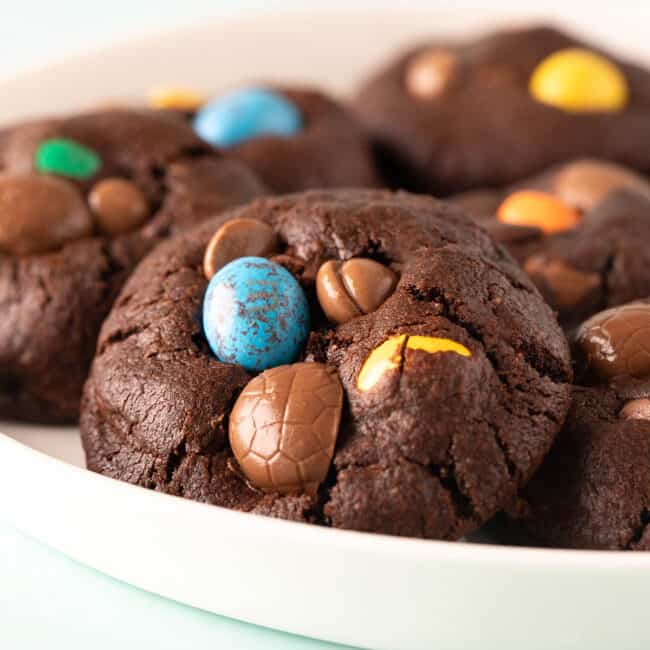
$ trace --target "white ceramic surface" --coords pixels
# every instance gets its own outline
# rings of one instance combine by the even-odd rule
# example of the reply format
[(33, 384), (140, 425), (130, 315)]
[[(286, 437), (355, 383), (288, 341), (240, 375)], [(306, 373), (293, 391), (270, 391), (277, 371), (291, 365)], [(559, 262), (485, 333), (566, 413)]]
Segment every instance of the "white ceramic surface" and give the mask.
[[(371, 648), (409, 649), (439, 647), (446, 649), (608, 650), (650, 648), (647, 606), (650, 596), (650, 554), (601, 553), (517, 548), (400, 539), (318, 528), (232, 512), (136, 488), (85, 471), (77, 430), (71, 429), (0, 424), (0, 475), (0, 518), (79, 561), (136, 586), (203, 609), (286, 631)], [(141, 97), (152, 84), (178, 81), (210, 90), (251, 78), (322, 82), (342, 93), (387, 50), (432, 32), (457, 33), (496, 23), (502, 18), (493, 2), (489, 13), (408, 12), (398, 11), (303, 13), (211, 25), (121, 45), (1, 83), (0, 122), (42, 113), (44, 108), (63, 111), (115, 99)], [(634, 14), (593, 12), (582, 17), (584, 30), (650, 60), (650, 47), (645, 37), (649, 6)]]

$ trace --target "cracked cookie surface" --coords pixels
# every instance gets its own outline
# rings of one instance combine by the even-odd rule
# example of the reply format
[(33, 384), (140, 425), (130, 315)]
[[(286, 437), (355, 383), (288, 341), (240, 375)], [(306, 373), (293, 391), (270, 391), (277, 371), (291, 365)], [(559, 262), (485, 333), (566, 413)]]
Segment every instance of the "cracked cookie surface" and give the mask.
[[(82, 405), (82, 437), (90, 469), (134, 484), (230, 508), (342, 528), (429, 538), (456, 539), (484, 522), (509, 501), (536, 470), (562, 424), (568, 407), (571, 369), (566, 341), (550, 309), (511, 258), (480, 228), (450, 206), (427, 197), (377, 191), (345, 190), (310, 192), (257, 201), (229, 212), (163, 244), (146, 259), (127, 283), (103, 327)], [(280, 250), (272, 259), (284, 265), (299, 280), (312, 306), (312, 331), (302, 359), (326, 363), (337, 373), (344, 390), (345, 404), (332, 466), (317, 496), (265, 494), (251, 488), (234, 466), (228, 439), (228, 418), (236, 398), (252, 377), (239, 366), (221, 363), (209, 352), (199, 317), (207, 282), (201, 269), (206, 243), (223, 222), (240, 216), (269, 223), (279, 238)], [(387, 265), (400, 277), (394, 291), (376, 310), (335, 327), (322, 313), (315, 295), (315, 274), (324, 261), (369, 258)], [(398, 366), (370, 391), (358, 389), (358, 376), (370, 353), (389, 338), (401, 335), (449, 338), (471, 354), (431, 354), (415, 345), (403, 345)]]
[(100, 157), (101, 170), (86, 180), (68, 180), (86, 199), (95, 183), (104, 178), (120, 178), (132, 183), (145, 198), (151, 212), (147, 220), (133, 231), (111, 237), (97, 234), (63, 244), (59, 249), (44, 253), (18, 256), (0, 252), (0, 417), (36, 420), (44, 422), (71, 421), (77, 418), (81, 390), (94, 350), (100, 326), (121, 286), (137, 262), (162, 239), (221, 210), (264, 193), (262, 183), (241, 163), (229, 160), (199, 140), (185, 124), (160, 112), (115, 109), (18, 125), (0, 132), (0, 175), (34, 174), (34, 155), (42, 141), (64, 138), (89, 148)]

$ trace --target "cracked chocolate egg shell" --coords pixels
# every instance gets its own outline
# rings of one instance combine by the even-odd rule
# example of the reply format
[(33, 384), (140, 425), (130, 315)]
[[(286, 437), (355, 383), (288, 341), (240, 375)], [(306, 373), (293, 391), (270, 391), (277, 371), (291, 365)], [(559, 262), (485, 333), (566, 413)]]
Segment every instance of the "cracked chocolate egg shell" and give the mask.
[[(518, 266), (478, 227), (453, 208), (430, 197), (380, 191), (344, 190), (310, 192), (259, 200), (220, 215), (157, 249), (139, 266), (104, 325), (90, 379), (85, 389), (82, 433), (90, 469), (157, 490), (235, 509), (339, 528), (439, 539), (456, 539), (479, 526), (508, 504), (541, 463), (563, 421), (570, 398), (571, 366), (567, 344), (553, 313)], [(335, 446), (333, 409), (319, 421), (323, 402), (313, 403), (299, 372), (286, 388), (296, 369), (272, 369), (260, 376), (212, 356), (198, 320), (207, 282), (201, 266), (207, 243), (223, 223), (243, 217), (268, 224), (282, 244), (281, 252), (310, 302), (312, 326), (297, 367), (314, 371), (322, 363), (338, 377), (344, 398)], [(400, 275), (389, 298), (365, 315), (337, 325), (326, 318), (319, 306), (315, 287), (317, 271), (326, 261), (374, 259)], [(299, 474), (300, 458), (318, 457), (317, 474)], [(324, 439), (294, 437), (294, 432), (312, 431), (315, 422), (329, 432)], [(371, 354), (396, 336), (399, 343), (382, 357)], [(371, 355), (378, 370), (361, 372)], [(265, 378), (278, 372), (278, 390)], [(296, 451), (296, 440), (309, 443)]]
[(332, 458), (338, 432), (344, 393), (337, 376), (322, 363), (297, 363), (277, 367), (260, 374), (247, 385), (234, 406), (229, 423), (229, 435), (231, 447), (240, 467), (250, 482), (262, 490), (283, 493), (314, 493), (327, 474)]

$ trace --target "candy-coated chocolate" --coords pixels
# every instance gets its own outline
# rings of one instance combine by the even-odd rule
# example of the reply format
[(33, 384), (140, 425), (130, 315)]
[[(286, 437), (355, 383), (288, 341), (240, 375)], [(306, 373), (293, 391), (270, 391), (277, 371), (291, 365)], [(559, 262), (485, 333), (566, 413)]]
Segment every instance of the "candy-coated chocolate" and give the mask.
[(211, 279), (216, 272), (231, 261), (241, 257), (264, 257), (273, 253), (277, 247), (277, 238), (271, 226), (263, 222), (247, 218), (236, 218), (228, 221), (221, 226), (213, 236), (206, 249), (203, 265), (204, 273), (207, 279)]
[(200, 109), (194, 120), (194, 129), (199, 136), (213, 145), (224, 148), (233, 147), (254, 138), (265, 135), (282, 136), (293, 136), (302, 129), (302, 116), (293, 103), (280, 94), (266, 88), (243, 88), (214, 99)]
[(403, 334), (389, 338), (373, 350), (364, 363), (357, 379), (357, 389), (363, 392), (371, 390), (384, 376), (387, 372), (401, 368), (405, 349), (418, 350), (433, 354), (444, 352), (452, 352), (464, 357), (471, 357), (471, 351), (462, 344), (447, 338)]
[(85, 201), (76, 187), (67, 181), (53, 176), (27, 174), (0, 176), (0, 252), (18, 255), (25, 255), (43, 253), (55, 250), (68, 242), (85, 237), (92, 233), (92, 220)]
[(310, 324), (309, 306), (303, 290), (293, 276), (283, 267), (266, 259), (255, 257), (243, 257), (227, 264), (212, 277), (205, 295), (203, 307), (203, 324), (206, 337), (215, 355), (223, 362), (239, 364), (249, 371), (260, 371), (276, 366), (293, 362), (299, 355), (308, 336)]
[(623, 380), (627, 378), (646, 379), (650, 378), (650, 303), (630, 303), (600, 312), (583, 323), (577, 332), (576, 341), (583, 372), (587, 379), (606, 382), (615, 378)]
[(594, 52), (579, 48), (569, 48), (554, 53), (543, 60), (535, 69), (530, 79), (529, 89), (534, 98), (541, 102), (566, 111), (575, 112), (603, 112), (620, 111), (626, 106), (629, 94), (627, 82), (623, 73), (617, 66), (604, 57)]
[(95, 221), (102, 232), (109, 235), (117, 235), (129, 232), (137, 228), (145, 221), (149, 214), (149, 206), (146, 198), (136, 185), (130, 181), (120, 178), (107, 178), (96, 184), (89, 193), (88, 202), (95, 216)]
[(407, 90), (411, 95), (420, 99), (431, 99), (441, 94), (451, 83), (456, 73), (457, 63), (455, 55), (447, 50), (435, 49), (429, 49), (420, 53), (413, 58), (407, 67), (405, 81)]
[(397, 275), (387, 266), (366, 258), (354, 258), (345, 262), (328, 261), (319, 268), (316, 279), (317, 296), (324, 312), (330, 320), (338, 324), (344, 323), (359, 315), (373, 312), (391, 295), (397, 282)]
[(498, 208), (497, 217), (499, 221), (515, 226), (535, 227), (540, 229), (547, 234), (559, 232), (576, 227), (580, 222), (581, 218), (579, 212), (552, 195), (545, 192), (533, 190), (520, 190), (507, 197)]
[(406, 349), (419, 350), (432, 354), (443, 352), (453, 352), (461, 356), (470, 357), (471, 353), (465, 346), (452, 340), (445, 338), (415, 335), (410, 335), (407, 340), (406, 345)]
[(643, 177), (632, 170), (617, 164), (604, 161), (586, 159), (573, 162), (563, 167), (557, 174), (554, 181), (554, 192), (560, 200), (584, 212), (589, 211), (604, 199), (606, 195), (616, 190), (626, 188), (637, 192), (650, 198), (650, 183)]
[(153, 108), (186, 111), (196, 111), (205, 101), (205, 97), (199, 92), (193, 89), (177, 86), (159, 86), (151, 90), (149, 94), (149, 103)]
[(337, 375), (322, 363), (297, 363), (273, 368), (262, 373), (249, 383), (237, 399), (229, 419), (229, 438), (233, 453), (241, 469), (251, 484), (264, 491), (284, 493), (306, 493), (314, 495), (320, 483), (325, 479), (331, 463), (338, 432), (343, 401), (343, 390)]
[(619, 417), (626, 419), (631, 419), (650, 420), (650, 398), (639, 398), (627, 402), (619, 413)]
[(73, 140), (65, 138), (50, 138), (40, 143), (36, 151), (34, 161), (36, 171), (54, 174), (79, 180), (86, 180), (93, 176), (101, 167), (101, 159), (94, 151)]
[(553, 306), (562, 309), (569, 309), (578, 305), (593, 291), (599, 287), (601, 282), (600, 273), (580, 271), (571, 267), (561, 259), (549, 259), (543, 255), (533, 255), (524, 262), (524, 271), (535, 280), (538, 285), (542, 282), (551, 290), (554, 299)]

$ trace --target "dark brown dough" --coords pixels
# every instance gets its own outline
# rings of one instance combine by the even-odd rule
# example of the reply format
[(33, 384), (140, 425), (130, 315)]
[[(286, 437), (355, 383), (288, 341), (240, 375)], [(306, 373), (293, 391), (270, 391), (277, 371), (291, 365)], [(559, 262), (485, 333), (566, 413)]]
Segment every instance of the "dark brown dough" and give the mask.
[(126, 110), (109, 110), (11, 127), (0, 133), (0, 173), (32, 172), (35, 149), (42, 140), (53, 137), (70, 138), (94, 150), (102, 159), (101, 171), (91, 179), (76, 183), (85, 196), (97, 180), (108, 177), (120, 177), (132, 181), (145, 196), (152, 210), (151, 217), (136, 231), (112, 238), (97, 236), (71, 242), (52, 253), (18, 257), (0, 253), (0, 417), (52, 422), (71, 421), (77, 419), (81, 390), (94, 350), (100, 326), (121, 286), (137, 262), (160, 240), (223, 209), (264, 193), (264, 187), (254, 174), (238, 161), (229, 160), (197, 138), (186, 124), (161, 112)]

